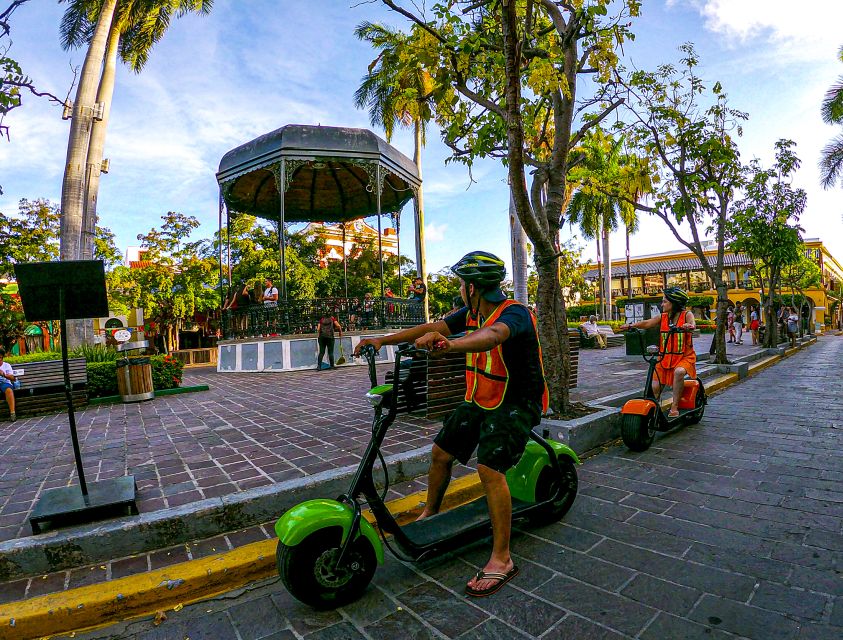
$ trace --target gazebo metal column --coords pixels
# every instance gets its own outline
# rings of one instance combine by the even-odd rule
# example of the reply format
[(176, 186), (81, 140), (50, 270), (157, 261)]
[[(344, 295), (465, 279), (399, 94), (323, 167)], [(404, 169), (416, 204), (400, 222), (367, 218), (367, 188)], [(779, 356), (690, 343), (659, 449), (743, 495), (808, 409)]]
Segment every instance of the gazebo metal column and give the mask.
[(279, 238), (280, 268), (279, 272), (281, 289), (280, 290), (280, 298), (286, 301), (287, 297), (285, 257), (285, 232), (284, 228), (285, 216), (285, 196), (288, 185), (286, 173), (286, 160), (282, 157), (278, 166), (278, 170), (275, 174), (276, 184), (279, 194), (279, 223), (278, 234)]
[(382, 240), (381, 202), (382, 183), (381, 174), (381, 167), (379, 163), (376, 166), (376, 202), (378, 226), (378, 245), (380, 269), (381, 299), (385, 296), (383, 259)]

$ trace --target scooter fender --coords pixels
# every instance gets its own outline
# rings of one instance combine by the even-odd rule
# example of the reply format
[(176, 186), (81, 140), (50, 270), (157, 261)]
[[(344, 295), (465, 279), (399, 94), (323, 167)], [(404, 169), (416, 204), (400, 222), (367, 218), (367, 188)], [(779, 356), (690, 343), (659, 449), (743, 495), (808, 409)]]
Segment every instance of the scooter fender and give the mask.
[(621, 409), (621, 414), (628, 414), (646, 416), (656, 409), (656, 405), (653, 400), (640, 398), (636, 398), (627, 401)]
[[(354, 513), (350, 506), (334, 500), (324, 499), (314, 499), (299, 504), (288, 510), (275, 524), (275, 530), (280, 542), (288, 546), (294, 546), (298, 544), (310, 535), (319, 530), (339, 526), (342, 530), (342, 542), (345, 542), (352, 524)], [(371, 543), (379, 565), (384, 563), (384, 552), (381, 540), (372, 525), (365, 519), (361, 517), (359, 535), (363, 535)]]
[[(527, 502), (535, 502), (535, 489), (540, 475), (543, 469), (550, 464), (547, 452), (541, 445), (534, 441), (530, 440), (527, 445), (525, 450), (516, 466), (507, 471), (506, 478), (512, 497)], [(569, 457), (575, 464), (580, 464), (580, 460), (572, 449), (566, 445), (547, 438), (547, 441), (554, 450), (558, 458), (565, 456)]]

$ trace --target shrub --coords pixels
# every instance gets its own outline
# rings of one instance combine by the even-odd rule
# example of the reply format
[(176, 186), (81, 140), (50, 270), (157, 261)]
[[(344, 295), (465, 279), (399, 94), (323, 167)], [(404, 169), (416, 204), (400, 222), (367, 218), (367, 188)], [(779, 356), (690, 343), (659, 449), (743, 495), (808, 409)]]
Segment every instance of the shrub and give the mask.
[(116, 361), (118, 357), (118, 353), (114, 347), (99, 344), (91, 345), (85, 344), (69, 351), (69, 357), (84, 357), (87, 362), (105, 362)]
[[(117, 382), (117, 372), (116, 361), (87, 362), (88, 384), (88, 392), (89, 398), (115, 396), (119, 394)], [(153, 386), (155, 390), (176, 388), (181, 385), (182, 377), (183, 363), (168, 355), (166, 356), (151, 356)]]
[(180, 387), (183, 375), (183, 363), (169, 355), (151, 356), (152, 373), (154, 389), (158, 390), (176, 388)]
[(109, 361), (107, 362), (91, 362), (87, 363), (88, 386), (87, 386), (89, 398), (113, 396), (118, 394), (118, 390), (116, 374), (116, 361)]
[(8, 355), (4, 360), (10, 364), (16, 364), (54, 360), (61, 360), (62, 357), (60, 352), (49, 351), (45, 352), (39, 352), (23, 355), (14, 356)]

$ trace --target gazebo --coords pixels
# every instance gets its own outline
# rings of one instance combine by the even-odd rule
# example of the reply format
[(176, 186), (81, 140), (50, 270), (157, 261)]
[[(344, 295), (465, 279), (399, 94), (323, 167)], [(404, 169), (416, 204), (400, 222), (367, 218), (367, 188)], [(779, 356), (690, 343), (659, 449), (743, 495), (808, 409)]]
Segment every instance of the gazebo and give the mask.
[[(393, 215), (400, 229), (400, 213), (405, 204), (416, 198), (421, 183), (416, 166), (412, 161), (372, 132), (364, 129), (290, 124), (237, 147), (224, 155), (216, 175), (220, 189), (219, 230), (238, 214), (248, 214), (278, 223), (279, 233), (279, 303), (275, 309), (257, 309), (261, 314), (269, 312), (270, 317), (243, 319), (225, 323), (225, 337), (241, 337), (244, 329), (251, 335), (266, 335), (267, 331), (286, 334), (300, 331), (293, 318), (314, 313), (301, 305), (312, 307), (319, 301), (293, 301), (288, 299), (285, 264), (285, 224), (292, 222), (325, 222), (346, 224), (351, 221), (373, 215), (377, 215), (378, 241), (381, 264), (381, 299), (377, 301), (380, 312), (377, 316), (383, 326), (400, 326), (419, 322), (427, 316), (426, 306), (398, 299), (384, 300), (382, 232), (381, 215)], [(423, 223), (417, 205), (414, 210), (416, 263), (421, 276), (425, 273)], [(222, 245), (219, 257), (222, 277), (224, 261), (231, 275), (230, 247), (224, 260)], [(362, 302), (354, 303), (359, 310)]]

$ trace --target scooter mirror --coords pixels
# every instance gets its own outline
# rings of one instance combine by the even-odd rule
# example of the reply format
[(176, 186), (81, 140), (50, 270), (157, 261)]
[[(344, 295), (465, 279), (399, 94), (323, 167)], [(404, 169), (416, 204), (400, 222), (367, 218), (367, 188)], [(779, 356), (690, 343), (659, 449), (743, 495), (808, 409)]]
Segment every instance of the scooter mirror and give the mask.
[(659, 353), (659, 347), (655, 345), (648, 345), (646, 349), (648, 355), (655, 355)]

